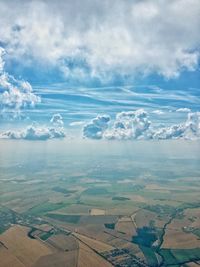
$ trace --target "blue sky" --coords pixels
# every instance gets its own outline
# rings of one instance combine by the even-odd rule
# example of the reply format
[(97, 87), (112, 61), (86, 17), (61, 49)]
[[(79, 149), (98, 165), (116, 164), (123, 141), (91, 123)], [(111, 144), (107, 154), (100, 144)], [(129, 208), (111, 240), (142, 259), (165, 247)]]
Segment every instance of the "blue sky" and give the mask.
[[(114, 1), (109, 0), (97, 1), (81, 0), (36, 1), (14, 0), (9, 1), (1, 0), (0, 5), (0, 48), (0, 127), (3, 137), (26, 137), (26, 127), (31, 127), (30, 133), (35, 135), (36, 128), (45, 132), (44, 140), (55, 136), (63, 137), (63, 131), (81, 136), (88, 124), (92, 135), (87, 131), (86, 137), (100, 139), (108, 136), (112, 138), (153, 138), (158, 135), (154, 128), (162, 132), (162, 138), (199, 136), (200, 108), (200, 70), (199, 66), (200, 40), (199, 30), (200, 26), (200, 4), (198, 0), (153, 1), (149, 0), (137, 1)], [(120, 123), (124, 124), (120, 130), (115, 128), (115, 124), (119, 124), (118, 114), (122, 112), (137, 112), (129, 116), (132, 125), (127, 124), (127, 119), (120, 117)], [(94, 119), (105, 114), (110, 117), (108, 125), (102, 125), (103, 118)], [(58, 123), (51, 119), (55, 114), (59, 114), (58, 119), (63, 123)], [(20, 134), (6, 133), (15, 129), (22, 131)], [(137, 137), (135, 133), (139, 128), (143, 133)], [(49, 133), (50, 127), (57, 131)], [(146, 121), (151, 123), (146, 130)], [(146, 111), (145, 115), (137, 110)], [(112, 128), (112, 134), (107, 132)], [(170, 129), (165, 127), (176, 127)]]

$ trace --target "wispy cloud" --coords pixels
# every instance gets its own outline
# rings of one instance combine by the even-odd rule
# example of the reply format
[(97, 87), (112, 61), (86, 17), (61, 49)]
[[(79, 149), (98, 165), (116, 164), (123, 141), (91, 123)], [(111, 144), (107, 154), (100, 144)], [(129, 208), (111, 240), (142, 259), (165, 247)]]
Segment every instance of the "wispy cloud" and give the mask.
[(83, 121), (74, 121), (70, 123), (69, 126), (74, 127), (82, 125), (86, 122)]
[(188, 108), (180, 108), (175, 111), (177, 112), (185, 112), (183, 113), (187, 112), (185, 113), (192, 111)]
[(152, 113), (157, 115), (161, 115), (165, 113), (161, 110), (153, 110)]

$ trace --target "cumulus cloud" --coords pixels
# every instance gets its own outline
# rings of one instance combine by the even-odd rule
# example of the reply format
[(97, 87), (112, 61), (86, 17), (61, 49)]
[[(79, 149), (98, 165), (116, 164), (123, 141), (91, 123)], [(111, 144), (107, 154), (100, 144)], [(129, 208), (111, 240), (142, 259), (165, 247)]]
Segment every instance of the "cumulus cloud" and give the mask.
[(48, 126), (42, 125), (44, 126), (35, 125), (31, 125), (21, 130), (11, 130), (4, 132), (0, 133), (0, 138), (9, 139), (15, 139), (34, 140), (43, 140), (64, 138), (66, 136), (65, 133), (63, 126), (63, 120), (61, 124), (61, 122), (62, 116), (59, 114), (55, 114), (51, 117), (53, 118), (49, 121), (54, 125), (52, 126)]
[(5, 63), (3, 57), (5, 55), (5, 51), (4, 49), (0, 47), (0, 106), (4, 113), (5, 112), (9, 109), (13, 111), (15, 117), (20, 111), (20, 109), (24, 108), (33, 107), (38, 103), (40, 102), (40, 97), (36, 96), (33, 92), (32, 87), (27, 81), (19, 80), (16, 79), (12, 76), (7, 73), (4, 68)]
[(196, 139), (200, 138), (200, 112), (196, 112), (194, 113), (188, 113), (187, 120), (184, 122), (179, 124), (173, 125), (169, 127), (164, 127), (156, 130), (153, 134), (153, 139), (188, 139), (193, 140), (191, 139)]
[(95, 123), (90, 123), (84, 127), (83, 132), (84, 136), (88, 138), (99, 139), (105, 139), (128, 140), (143, 139), (147, 140), (152, 139), (163, 139), (161, 140), (170, 139), (187, 139), (191, 140), (200, 138), (200, 112), (188, 113), (186, 121), (182, 123), (173, 125), (166, 127), (167, 126), (154, 127), (149, 118), (148, 113), (142, 109), (128, 112), (122, 112), (117, 114), (115, 119), (110, 127), (107, 123), (105, 127), (101, 127), (98, 131), (95, 127)]
[(108, 139), (144, 139), (149, 138), (149, 130), (151, 123), (148, 118), (148, 116), (147, 112), (142, 109), (135, 110), (137, 111), (123, 112), (119, 113), (116, 115), (116, 119), (112, 128), (105, 131), (103, 136)]
[(77, 78), (85, 78), (88, 72), (91, 77), (98, 77), (102, 80), (107, 78), (114, 72), (124, 75), (131, 75), (135, 72), (145, 74), (155, 72), (169, 78), (177, 77), (182, 70), (194, 71), (198, 66), (200, 37), (199, 33), (200, 23), (200, 9), (199, 0), (182, 0), (166, 1), (160, 0), (156, 1), (150, 0), (139, 1), (103, 0), (84, 1), (84, 7), (81, 0), (33, 1), (13, 1), (1, 0), (0, 5), (0, 39), (7, 47), (9, 51), (9, 57), (19, 61), (22, 57), (25, 65), (31, 60), (26, 55), (31, 55), (32, 60), (45, 64), (58, 66), (65, 76), (71, 76)]
[(50, 139), (61, 138), (65, 137), (65, 134), (63, 130), (61, 129), (52, 128), (46, 127), (36, 127), (32, 125), (30, 127), (29, 125), (26, 129), (18, 131), (7, 131), (3, 133), (0, 134), (0, 138), (15, 139), (34, 140), (45, 140)]
[(51, 119), (50, 121), (53, 125), (61, 127), (64, 125), (63, 119), (61, 115), (62, 114), (56, 113), (58, 114), (54, 114)]
[(92, 139), (100, 139), (102, 138), (105, 131), (108, 127), (109, 121), (110, 121), (110, 117), (107, 115), (100, 115), (102, 116), (98, 116), (95, 118), (89, 123), (84, 126), (83, 131), (83, 137), (89, 138)]

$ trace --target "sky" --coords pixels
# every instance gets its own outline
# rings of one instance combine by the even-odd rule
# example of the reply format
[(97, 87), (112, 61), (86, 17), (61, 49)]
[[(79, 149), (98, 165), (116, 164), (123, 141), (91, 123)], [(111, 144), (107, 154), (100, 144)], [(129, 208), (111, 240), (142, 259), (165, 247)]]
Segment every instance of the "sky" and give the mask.
[(77, 138), (116, 140), (189, 139), (200, 139), (200, 37), (199, 33), (200, 23), (200, 0), (125, 0), (101, 0), (59, 0), (55, 1), (47, 0), (30, 1), (20, 0), (0, 0), (0, 138), (36, 140), (45, 140), (57, 138)]

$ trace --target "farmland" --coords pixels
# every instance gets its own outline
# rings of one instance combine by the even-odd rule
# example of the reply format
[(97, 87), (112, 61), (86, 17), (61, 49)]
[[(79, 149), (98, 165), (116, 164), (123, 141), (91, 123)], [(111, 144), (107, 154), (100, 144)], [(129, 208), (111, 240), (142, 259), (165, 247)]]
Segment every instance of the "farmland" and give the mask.
[[(82, 267), (107, 266), (197, 266), (200, 259), (200, 158), (198, 150), (199, 144), (186, 144), (187, 158), (183, 158), (184, 154), (177, 152), (183, 144), (179, 145), (173, 156), (166, 151), (159, 158), (147, 155), (145, 159), (140, 160), (140, 144), (135, 145), (133, 155), (129, 150), (129, 157), (125, 157), (125, 152), (118, 152), (114, 144), (110, 151), (102, 150), (101, 145), (97, 146), (98, 154), (91, 159), (88, 154), (83, 155), (75, 149), (68, 153), (61, 146), (59, 156), (55, 155), (52, 147), (43, 148), (48, 155), (47, 160), (42, 149), (43, 144), (35, 150), (36, 154), (31, 164), (27, 157), (27, 153), (30, 143), (22, 144), (21, 154), (12, 156), (14, 152), (8, 141), (4, 158), (0, 157), (0, 267), (53, 267), (78, 266)], [(151, 144), (150, 150), (157, 149), (158, 144)], [(91, 153), (96, 154), (91, 145)]]

